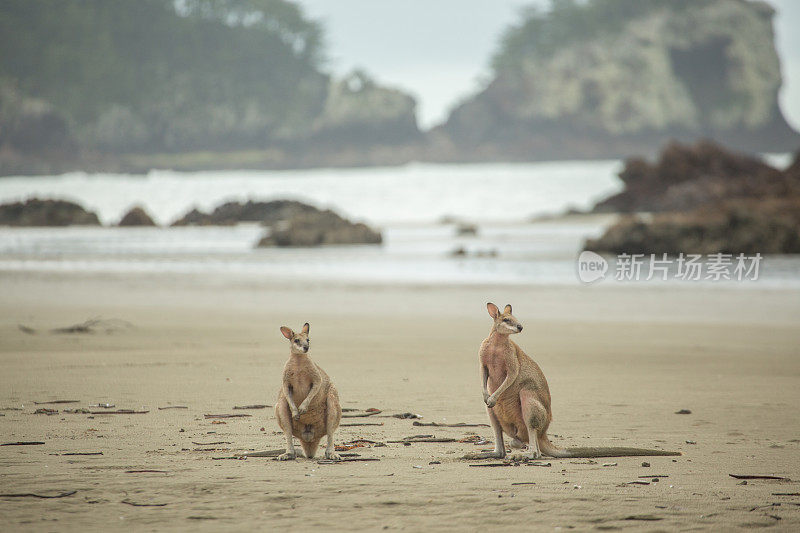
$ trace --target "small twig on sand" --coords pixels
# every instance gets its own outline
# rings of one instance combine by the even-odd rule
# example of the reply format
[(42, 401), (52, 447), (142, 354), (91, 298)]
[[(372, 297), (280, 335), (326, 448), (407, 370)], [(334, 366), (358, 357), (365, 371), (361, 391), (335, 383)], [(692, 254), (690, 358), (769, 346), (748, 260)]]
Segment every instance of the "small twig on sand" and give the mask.
[(188, 409), (188, 407), (187, 406), (183, 406), (177, 405), (179, 406), (172, 406), (158, 407), (158, 410), (181, 409)]
[(168, 473), (167, 471), (159, 470), (145, 469), (141, 469), (143, 470), (128, 470), (124, 472), (126, 473)]
[(469, 464), (470, 467), (505, 467), (516, 466), (512, 463), (501, 462), (499, 463), (485, 463), (473, 464)]
[(785, 477), (776, 476), (768, 475), (749, 475), (729, 474), (729, 476), (738, 479), (756, 479), (775, 480), (779, 480), (790, 481), (790, 479)]
[(534, 485), (537, 483), (533, 482), (515, 482), (510, 484), (513, 486), (518, 485)]
[(50, 333), (59, 334), (92, 333), (97, 329), (102, 329), (105, 333), (109, 333), (115, 330), (132, 328), (132, 324), (126, 321), (118, 319), (107, 319), (93, 318), (80, 323), (64, 327), (49, 329)]
[(79, 400), (54, 400), (52, 401), (46, 401), (40, 402), (34, 401), (33, 403), (36, 405), (63, 404), (67, 404), (78, 403), (81, 401)]
[(367, 417), (376, 415), (380, 413), (381, 413), (381, 411), (376, 409), (374, 410), (368, 410), (362, 413), (344, 414), (343, 413), (342, 418), (350, 418)]
[(34, 335), (36, 334), (36, 330), (27, 326), (18, 323), (18, 327), (20, 331), (27, 334)]
[(67, 452), (69, 453), (64, 453), (59, 455), (66, 456), (94, 456), (103, 455), (103, 452)]
[(206, 419), (219, 419), (234, 418), (253, 417), (249, 414), (205, 414), (204, 417)]
[(450, 443), (457, 442), (455, 438), (438, 438), (432, 435), (417, 435), (415, 436), (404, 437), (402, 440), (396, 440), (386, 441), (389, 443)]
[(271, 405), (261, 404), (253, 404), (255, 405), (235, 406), (233, 408), (234, 410), (238, 410), (263, 409), (267, 408), (272, 407)]
[(154, 503), (150, 504), (146, 503), (139, 503), (131, 501), (127, 499), (121, 501), (121, 503), (133, 506), (140, 507), (161, 507), (169, 505), (166, 503)]
[(375, 458), (351, 457), (344, 457), (339, 460), (320, 459), (316, 462), (319, 464), (332, 464), (348, 462), (369, 462), (378, 461), (381, 459)]
[(468, 427), (489, 427), (489, 424), (478, 423), (476, 424), (461, 423), (447, 424), (433, 422), (427, 423), (420, 422), (414, 421), (412, 426), (429, 427), (451, 427), (455, 428)]
[(31, 493), (12, 493), (0, 494), (0, 497), (14, 498), (25, 497), (31, 497), (43, 499), (48, 499), (61, 498), (73, 495), (78, 491), (74, 490), (73, 491), (65, 492), (54, 495), (47, 495)]
[(622, 520), (631, 521), (659, 521), (664, 518), (653, 515), (631, 515), (624, 518)]
[(372, 426), (382, 426), (385, 424), (383, 423), (343, 423), (345, 424), (340, 424), (339, 427), (353, 427)]
[(4, 443), (0, 444), (0, 446), (15, 446), (36, 445), (44, 445), (45, 443), (46, 442), (36, 441), (20, 441), (18, 442), (14, 442)]
[(127, 414), (146, 414), (150, 411), (138, 411), (127, 409), (120, 409), (122, 410), (108, 411), (91, 411), (90, 414), (95, 415), (106, 415)]
[(231, 442), (225, 441), (221, 441), (205, 443), (192, 441), (192, 444), (200, 446), (208, 446), (217, 445), (228, 444), (232, 444)]

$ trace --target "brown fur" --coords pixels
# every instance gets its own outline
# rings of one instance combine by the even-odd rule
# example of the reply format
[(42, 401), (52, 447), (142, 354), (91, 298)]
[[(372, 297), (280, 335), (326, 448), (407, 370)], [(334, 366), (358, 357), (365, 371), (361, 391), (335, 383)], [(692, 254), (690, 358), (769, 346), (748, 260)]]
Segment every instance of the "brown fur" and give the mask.
[(279, 425), (287, 438), (287, 451), (278, 459), (289, 460), (297, 458), (292, 436), (299, 439), (306, 457), (313, 458), (322, 437), (327, 436), (327, 445), (324, 458), (335, 460), (341, 459), (335, 452), (333, 441), (334, 432), (338, 427), (341, 417), (341, 410), (337, 391), (324, 370), (313, 362), (308, 355), (310, 343), (308, 335), (310, 327), (307, 322), (299, 333), (295, 333), (288, 327), (281, 327), (281, 332), (290, 342), (291, 350), (289, 359), (285, 364), (282, 381), (275, 410)]
[(681, 455), (677, 452), (669, 452), (636, 448), (580, 448), (560, 449), (553, 445), (547, 437), (547, 430), (552, 420), (550, 392), (546, 379), (540, 368), (509, 336), (522, 331), (523, 327), (512, 314), (512, 307), (507, 304), (502, 313), (492, 302), (486, 305), (493, 322), (489, 336), (482, 342), (479, 353), (484, 399), (491, 424), (495, 431), (495, 448), (493, 452), (481, 455), (485, 457), (502, 458), (506, 455), (503, 432), (512, 438), (511, 447), (520, 448), (527, 442), (530, 450), (530, 458), (539, 458), (543, 454), (555, 457), (602, 457), (640, 455)]

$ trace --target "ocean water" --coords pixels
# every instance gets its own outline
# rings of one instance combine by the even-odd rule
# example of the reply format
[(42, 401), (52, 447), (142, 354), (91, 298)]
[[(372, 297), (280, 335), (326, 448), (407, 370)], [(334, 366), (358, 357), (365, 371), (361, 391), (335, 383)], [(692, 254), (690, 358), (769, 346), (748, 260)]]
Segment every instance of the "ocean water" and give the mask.
[[(388, 168), (202, 172), (190, 173), (154, 171), (144, 176), (72, 173), (59, 176), (0, 178), (0, 203), (36, 197), (70, 199), (97, 213), (105, 227), (30, 228), (0, 227), (0, 271), (119, 273), (130, 272), (227, 275), (267, 282), (287, 279), (324, 282), (414, 284), (579, 285), (575, 262), (586, 238), (598, 236), (614, 216), (548, 217), (570, 208), (584, 209), (622, 187), (616, 175), (622, 164), (617, 161), (590, 161), (512, 164), (447, 165), (417, 164)], [(289, 197), (332, 209), (381, 228), (385, 240), (383, 246), (337, 246), (307, 249), (255, 248), (265, 229), (254, 223), (228, 227), (167, 227), (192, 207), (208, 210), (228, 200), (265, 200)], [(765, 258), (759, 282), (738, 282), (742, 286), (800, 286), (800, 260), (793, 258)], [(150, 228), (120, 228), (111, 226), (133, 205), (143, 206), (162, 227)], [(455, 225), (440, 222), (447, 216), (479, 225), (477, 236), (458, 236)], [(463, 248), (466, 256), (452, 253)]]

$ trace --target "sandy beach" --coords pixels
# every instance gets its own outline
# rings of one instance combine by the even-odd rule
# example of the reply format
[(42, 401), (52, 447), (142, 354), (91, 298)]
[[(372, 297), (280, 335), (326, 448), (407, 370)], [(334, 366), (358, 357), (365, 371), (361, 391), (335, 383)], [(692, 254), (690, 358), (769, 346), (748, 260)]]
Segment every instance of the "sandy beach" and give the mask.
[[(0, 493), (71, 494), (60, 498), (0, 497), (0, 521), (6, 531), (90, 531), (124, 527), (136, 530), (272, 530), (470, 530), (514, 526), (529, 530), (577, 529), (722, 530), (768, 527), (787, 531), (800, 529), (800, 484), (791, 480), (738, 480), (728, 475), (772, 475), (800, 481), (800, 327), (800, 292), (731, 287), (678, 288), (650, 287), (404, 287), (258, 283), (222, 277), (3, 272), (0, 276), (0, 424), (1, 442), (42, 441), (43, 445), (0, 447)], [(462, 455), (492, 446), (464, 442), (389, 444), (420, 433), (459, 440), (474, 434), (492, 441), (491, 427), (420, 427), (391, 415), (408, 412), (421, 414), (420, 422), (487, 424), (479, 386), (477, 348), (490, 326), (484, 302), (511, 303), (526, 329), (515, 339), (546, 373), (553, 398), (552, 440), (559, 446), (617, 445), (679, 450), (682, 457), (587, 459), (545, 459), (544, 466), (473, 467)], [(387, 445), (348, 450), (375, 461), (322, 464), (306, 459), (284, 463), (267, 458), (221, 459), (250, 451), (284, 447), (272, 409), (233, 410), (234, 406), (274, 403), (288, 346), (277, 329), (283, 324), (296, 328), (311, 322), (312, 357), (336, 383), (344, 409), (381, 409), (380, 415), (343, 419), (335, 443), (366, 439)], [(94, 318), (114, 319), (112, 331), (87, 334), (51, 334), (47, 330)], [(63, 411), (104, 403), (146, 414), (70, 414)], [(241, 418), (207, 419), (206, 414), (248, 414)], [(56, 409), (57, 415), (33, 414), (37, 408)], [(71, 404), (34, 404), (56, 400), (79, 400)]]

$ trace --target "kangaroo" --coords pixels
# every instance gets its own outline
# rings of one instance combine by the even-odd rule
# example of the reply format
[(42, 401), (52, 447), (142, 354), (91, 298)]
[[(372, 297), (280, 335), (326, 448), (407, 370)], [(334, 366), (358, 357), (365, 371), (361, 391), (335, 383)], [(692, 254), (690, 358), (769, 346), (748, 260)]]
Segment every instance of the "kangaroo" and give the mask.
[(338, 427), (342, 414), (337, 391), (327, 374), (311, 360), (308, 354), (310, 343), (309, 336), (310, 326), (305, 322), (300, 333), (296, 333), (286, 326), (280, 328), (281, 333), (290, 341), (290, 356), (285, 365), (281, 385), (275, 410), (279, 426), (285, 433), (287, 445), (286, 453), (279, 456), (278, 460), (292, 460), (297, 458), (292, 436), (299, 438), (306, 458), (313, 458), (322, 437), (327, 435), (326, 459), (340, 460), (334, 449), (334, 432)]
[(511, 437), (510, 447), (520, 449), (527, 443), (530, 450), (529, 459), (539, 459), (543, 454), (558, 458), (618, 457), (625, 456), (664, 456), (681, 455), (680, 452), (622, 447), (573, 448), (561, 449), (552, 444), (547, 437), (547, 430), (552, 420), (551, 398), (547, 382), (541, 368), (508, 336), (522, 332), (523, 326), (512, 314), (512, 305), (506, 305), (502, 313), (494, 303), (488, 303), (487, 308), (493, 322), (489, 336), (481, 343), (479, 354), (483, 394), (489, 418), (495, 433), (495, 448), (492, 452), (477, 454), (475, 458), (505, 458), (506, 452), (503, 437), (504, 432)]

